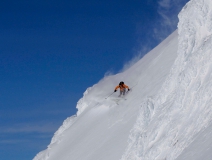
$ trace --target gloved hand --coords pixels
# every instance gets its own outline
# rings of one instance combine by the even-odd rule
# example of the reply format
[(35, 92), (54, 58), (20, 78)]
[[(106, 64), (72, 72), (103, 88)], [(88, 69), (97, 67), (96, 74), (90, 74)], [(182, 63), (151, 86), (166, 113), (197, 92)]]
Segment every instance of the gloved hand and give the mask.
[(115, 93), (117, 90), (114, 90)]

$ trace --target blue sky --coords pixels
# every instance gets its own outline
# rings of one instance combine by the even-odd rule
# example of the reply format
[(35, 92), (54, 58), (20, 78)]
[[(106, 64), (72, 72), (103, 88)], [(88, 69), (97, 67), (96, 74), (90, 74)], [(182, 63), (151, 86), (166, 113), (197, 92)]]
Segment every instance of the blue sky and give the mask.
[(93, 0), (88, 1), (82, 0), (77, 1), (63, 0), (42, 1), (40, 0), (32, 1), (24, 0), (18, 1), (11, 0), (0, 2), (0, 91), (0, 160), (27, 160), (31, 159), (40, 151), (46, 148), (50, 141), (54, 133), (66, 118), (76, 113), (76, 103), (82, 96), (84, 91), (89, 87), (93, 85), (103, 78), (105, 74), (111, 73), (115, 74), (144, 55), (148, 51), (154, 47), (169, 34), (177, 28), (177, 14), (188, 0), (180, 0), (176, 1), (172, 0), (135, 0), (131, 1), (123, 0), (109, 0), (105, 1)]

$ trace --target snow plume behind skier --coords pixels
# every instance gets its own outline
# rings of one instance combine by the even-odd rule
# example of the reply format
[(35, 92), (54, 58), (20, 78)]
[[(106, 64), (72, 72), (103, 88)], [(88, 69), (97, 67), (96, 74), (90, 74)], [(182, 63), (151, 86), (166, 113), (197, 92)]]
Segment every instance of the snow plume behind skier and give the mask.
[(128, 86), (123, 83), (125, 82), (121, 81), (118, 86), (116, 86), (114, 91), (115, 93), (118, 89), (119, 87), (120, 89), (120, 93), (119, 98), (122, 94), (124, 96), (126, 92), (126, 89), (128, 89), (128, 92), (130, 90)]

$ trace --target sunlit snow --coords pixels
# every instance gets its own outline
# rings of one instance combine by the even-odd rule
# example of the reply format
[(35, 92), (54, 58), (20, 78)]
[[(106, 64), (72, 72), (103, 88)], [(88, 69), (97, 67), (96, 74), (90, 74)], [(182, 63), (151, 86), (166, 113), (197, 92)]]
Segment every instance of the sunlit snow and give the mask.
[[(203, 160), (208, 160), (212, 159), (212, 136), (210, 136), (212, 132), (211, 122), (212, 118), (212, 100), (211, 96), (212, 90), (212, 58), (211, 54), (212, 48), (212, 0), (191, 0), (182, 10), (179, 15), (179, 20), (178, 29), (159, 45), (126, 71), (112, 76), (105, 77), (98, 83), (87, 89), (83, 96), (79, 101), (77, 105), (78, 112), (74, 116), (67, 118), (55, 134), (48, 148), (37, 155), (33, 160), (140, 160)], [(119, 92), (113, 93), (115, 87), (120, 81), (124, 81), (131, 89), (124, 98), (118, 98)]]

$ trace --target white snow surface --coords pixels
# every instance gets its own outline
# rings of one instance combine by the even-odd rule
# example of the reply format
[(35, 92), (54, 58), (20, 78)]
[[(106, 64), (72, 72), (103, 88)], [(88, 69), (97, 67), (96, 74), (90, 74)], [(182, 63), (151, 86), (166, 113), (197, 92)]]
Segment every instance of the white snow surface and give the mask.
[[(34, 160), (175, 160), (212, 160), (212, 123), (212, 100), (211, 96), (212, 90), (212, 58), (211, 54), (212, 48), (212, 0), (191, 0), (182, 10), (179, 15), (179, 20), (178, 29), (159, 45), (147, 54), (139, 61), (127, 70), (116, 75), (106, 77), (92, 87), (88, 88), (77, 104), (78, 113), (74, 116), (67, 118), (55, 134), (50, 144), (47, 149), (37, 154)], [(118, 98), (119, 92), (113, 93), (114, 88), (120, 81), (124, 81), (131, 89), (124, 98)]]

